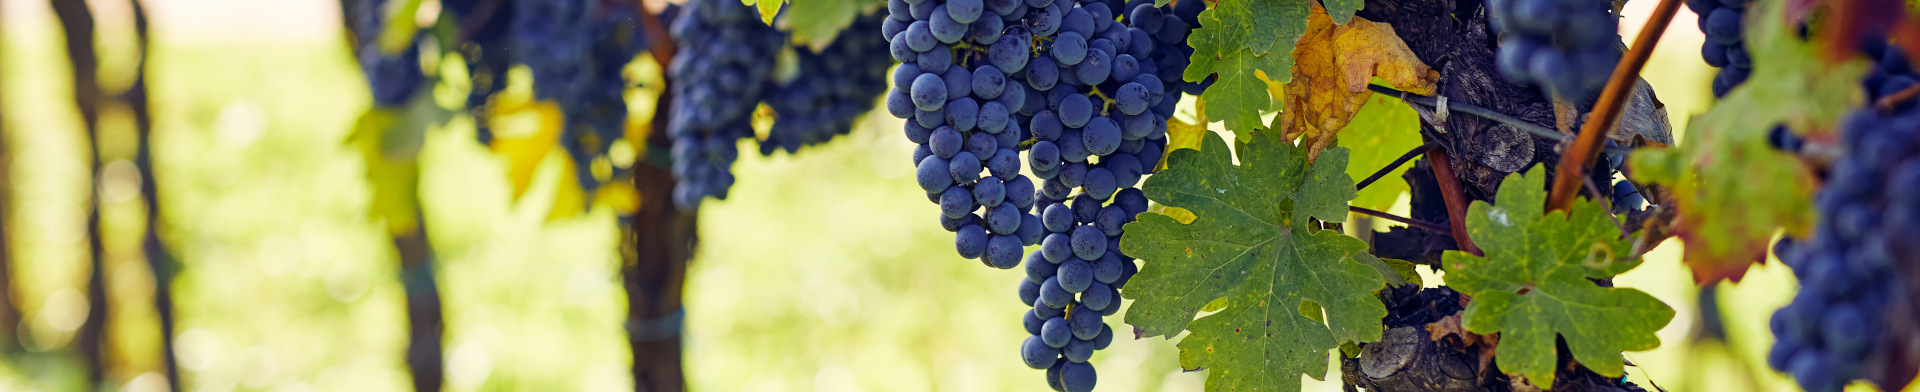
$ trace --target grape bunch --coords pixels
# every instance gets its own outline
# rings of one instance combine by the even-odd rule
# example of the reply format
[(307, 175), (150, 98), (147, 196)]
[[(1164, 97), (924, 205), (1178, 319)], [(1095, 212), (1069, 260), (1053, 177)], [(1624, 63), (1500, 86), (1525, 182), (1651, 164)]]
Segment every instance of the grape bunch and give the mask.
[[(1910, 100), (1887, 110), (1865, 107), (1847, 118), (1839, 135), (1842, 152), (1826, 174), (1826, 183), (1814, 199), (1822, 217), (1809, 239), (1783, 238), (1774, 249), (1779, 258), (1793, 269), (1802, 286), (1791, 303), (1774, 314), (1770, 327), (1778, 340), (1768, 355), (1768, 365), (1791, 374), (1808, 391), (1839, 391), (1848, 381), (1871, 376), (1876, 368), (1889, 367), (1887, 351), (1896, 336), (1914, 336), (1919, 330), (1895, 330), (1887, 317), (1898, 306), (1910, 306), (1902, 295), (1914, 282), (1900, 271), (1920, 262), (1920, 135), (1913, 124), (1920, 123), (1920, 107)], [(1869, 103), (1914, 86), (1915, 75), (1897, 49), (1883, 48), (1875, 69), (1866, 80)]]
[[(1124, 15), (1130, 25), (1141, 29), (1158, 43), (1148, 58), (1139, 60), (1152, 62), (1160, 68), (1156, 76), (1171, 89), (1180, 91), (1190, 95), (1198, 95), (1216, 79), (1216, 75), (1209, 75), (1201, 83), (1183, 81), (1183, 73), (1194, 50), (1183, 37), (1195, 27), (1199, 26), (1198, 14), (1205, 10), (1205, 1), (1183, 1), (1164, 7), (1138, 7), (1143, 4), (1150, 5), (1155, 2), (1151, 0), (1129, 0), (1124, 8), (1130, 14)], [(1172, 37), (1182, 37), (1164, 41), (1158, 38), (1162, 33)]]
[(793, 154), (801, 146), (822, 143), (850, 131), (856, 117), (873, 109), (876, 98), (885, 92), (889, 64), (889, 45), (885, 39), (871, 34), (889, 16), (876, 13), (857, 17), (853, 25), (841, 32), (823, 52), (817, 53), (804, 48), (797, 48), (798, 69), (793, 78), (780, 83), (767, 93), (766, 102), (778, 115), (765, 140), (760, 142), (761, 154), (770, 154), (778, 148)]
[(724, 199), (734, 180), (730, 167), (738, 157), (737, 140), (752, 137), (751, 114), (766, 93), (774, 72), (774, 59), (785, 43), (785, 36), (760, 21), (756, 9), (731, 0), (693, 0), (684, 4), (680, 14), (671, 25), (670, 33), (679, 50), (667, 70), (674, 99), (669, 110), (668, 133), (671, 138), (672, 174), (677, 179), (672, 200), (681, 210), (693, 210), (707, 196)]
[(1618, 19), (1611, 11), (1613, 1), (1608, 0), (1492, 0), (1488, 3), (1491, 23), (1499, 38), (1497, 66), (1508, 79), (1537, 85), (1556, 99), (1575, 101), (1590, 99), (1604, 85), (1623, 52), (1617, 32)]
[[(1117, 313), (1121, 306), (1120, 291), (1139, 268), (1118, 246), (1124, 226), (1149, 207), (1146, 198), (1136, 185), (1158, 165), (1166, 145), (1167, 122), (1176, 108), (1183, 90), (1169, 87), (1163, 79), (1179, 81), (1191, 52), (1184, 42), (1204, 4), (1196, 0), (1160, 8), (1141, 0), (1120, 16), (1110, 10), (1109, 3), (1089, 2), (1071, 6), (1064, 0), (1055, 0), (1047, 14), (1062, 14), (1057, 24), (1036, 26), (1036, 32), (1051, 30), (1056, 35), (1044, 44), (1025, 72), (1025, 81), (1037, 94), (1021, 114), (1030, 116), (1028, 129), (1034, 141), (1028, 152), (1028, 163), (1035, 176), (1043, 180), (1034, 208), (1046, 233), (1039, 249), (1027, 255), (1024, 264), (1027, 275), (1018, 288), (1021, 301), (1034, 307), (1025, 315), (1024, 324), (1031, 336), (1022, 344), (1021, 355), (1030, 367), (1047, 369), (1049, 385), (1058, 391), (1091, 391), (1097, 378), (1088, 360), (1094, 352), (1110, 345), (1114, 332), (1102, 319)], [(1204, 89), (1203, 84), (1189, 84), (1189, 89)]]
[[(467, 67), (469, 88), (466, 107), (474, 117), (477, 142), (489, 146), (493, 140), (488, 111), (489, 99), (494, 94), (504, 90), (507, 85), (507, 74), (514, 61), (508, 42), (511, 21), (513, 13), (513, 2), (491, 2), (492, 10), (483, 11), (479, 0), (454, 0), (441, 2), (447, 12), (460, 20), (487, 17), (481, 25), (468, 33), (468, 40), (454, 48), (459, 52)], [(484, 11), (491, 14), (482, 15)]]
[(633, 16), (637, 14), (636, 4), (628, 2), (614, 3), (585, 0), (535, 0), (516, 2), (506, 40), (513, 61), (526, 65), (532, 74), (535, 99), (557, 101), (564, 117), (561, 145), (573, 161), (576, 175), (584, 189), (593, 189), (599, 184), (592, 172), (592, 161), (603, 154), (624, 134), (627, 110), (624, 94), (629, 85), (620, 71), (645, 47), (646, 39)]
[(1702, 56), (1706, 63), (1722, 70), (1712, 81), (1712, 91), (1715, 97), (1722, 97), (1734, 87), (1744, 82), (1751, 73), (1752, 60), (1743, 43), (1744, 12), (1751, 4), (1751, 0), (1686, 0), (1688, 7), (1697, 14), (1700, 28), (1707, 38), (1702, 47)]
[(1045, 10), (1032, 10), (1020, 0), (912, 0), (889, 1), (889, 21), (883, 22), (882, 33), (888, 33), (889, 54), (901, 62), (892, 75), (896, 87), (885, 98), (889, 114), (908, 120), (904, 126), (907, 137), (918, 145), (913, 155), (918, 185), (928, 193), (928, 199), (939, 206), (941, 225), (955, 235), (955, 248), (962, 257), (979, 259), (986, 265), (1007, 270), (1020, 264), (1023, 247), (1037, 243), (1042, 233), (1038, 217), (1027, 212), (1034, 202), (1035, 184), (1022, 173), (1018, 147), (1027, 134), (1015, 117), (1018, 110), (1030, 104), (1029, 93), (1012, 76), (1027, 69), (1035, 36), (1025, 26), (1027, 20), (1043, 20)]
[(420, 53), (417, 45), (411, 45), (398, 53), (389, 53), (381, 49), (378, 40), (384, 29), (387, 0), (355, 0), (343, 2), (344, 12), (348, 13), (346, 20), (348, 29), (354, 38), (355, 56), (359, 62), (371, 90), (375, 105), (386, 107), (402, 106), (426, 81), (419, 60)]

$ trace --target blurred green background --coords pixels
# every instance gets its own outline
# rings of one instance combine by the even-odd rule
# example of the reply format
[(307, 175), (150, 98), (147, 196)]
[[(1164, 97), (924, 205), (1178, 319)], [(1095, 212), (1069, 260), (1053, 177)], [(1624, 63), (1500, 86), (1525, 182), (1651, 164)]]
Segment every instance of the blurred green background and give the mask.
[[(165, 237), (184, 267), (174, 284), (179, 360), (186, 390), (396, 391), (410, 388), (404, 360), (406, 315), (396, 258), (382, 225), (367, 218), (371, 194), (359, 153), (343, 141), (371, 100), (339, 30), (339, 14), (332, 0), (150, 0), (155, 51), (149, 65)], [(700, 213), (700, 245), (686, 285), (685, 360), (690, 389), (728, 391), (1044, 391), (1041, 372), (1024, 368), (1015, 349), (1024, 337), (1014, 287), (1022, 273), (992, 269), (958, 257), (911, 177), (909, 142), (897, 136), (898, 120), (883, 115), (864, 118), (852, 135), (796, 155), (742, 155), (731, 200), (707, 203)], [(423, 157), (422, 201), (433, 241), (445, 318), (446, 387), (450, 390), (631, 390), (614, 212), (604, 208), (556, 220), (547, 217), (563, 173), (557, 164), (543, 167), (527, 197), (513, 202), (504, 160), (475, 142), (471, 122), (459, 120), (430, 130)], [(86, 314), (88, 150), (132, 149), (113, 137), (91, 147), (72, 102), (62, 35), (44, 0), (0, 0), (0, 96), (13, 163), (9, 228), (16, 304), (26, 315), (15, 337), (29, 353), (0, 365), (0, 391), (77, 391), (84, 375), (71, 343)], [(1679, 311), (1655, 351), (1630, 353), (1629, 381), (1673, 391), (1792, 391), (1791, 382), (1765, 366), (1767, 316), (1792, 296), (1792, 275), (1777, 262), (1754, 268), (1742, 283), (1721, 285), (1718, 300), (1727, 338), (1700, 339), (1695, 289), (1672, 240), (1617, 284), (1647, 290)], [(144, 212), (128, 162), (105, 163), (100, 189), (113, 320), (109, 328), (112, 390), (165, 391), (149, 273), (137, 247)], [(1711, 69), (1702, 64), (1693, 14), (1682, 11), (1644, 74), (1666, 102), (1677, 130), (1708, 104)], [(1104, 391), (1200, 391), (1205, 373), (1180, 371), (1172, 340), (1122, 340), (1094, 356)], [(128, 15), (122, 1), (92, 1), (101, 22), (102, 80), (109, 88), (130, 82)], [(131, 135), (131, 119), (122, 107), (102, 113), (104, 130)], [(1628, 4), (1627, 40), (1654, 3), (1643, 0)], [(1337, 373), (1323, 381), (1307, 379), (1307, 391), (1339, 390)]]

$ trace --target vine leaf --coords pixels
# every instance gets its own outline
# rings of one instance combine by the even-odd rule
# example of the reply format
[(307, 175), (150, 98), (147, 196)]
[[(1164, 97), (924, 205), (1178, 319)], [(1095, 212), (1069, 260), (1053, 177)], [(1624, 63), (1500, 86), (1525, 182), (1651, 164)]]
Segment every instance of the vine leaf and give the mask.
[(1324, 6), (1331, 18), (1332, 22), (1344, 25), (1349, 23), (1354, 17), (1357, 11), (1364, 8), (1364, 0), (1321, 0), (1320, 5)]
[[(778, 15), (783, 6), (788, 0), (741, 0), (742, 4), (756, 7), (759, 12), (762, 23), (769, 25), (773, 25), (775, 17)], [(803, 7), (794, 7), (797, 8), (805, 8)]]
[[(1353, 120), (1340, 133), (1339, 144), (1353, 150), (1346, 172), (1354, 179), (1365, 178), (1392, 162), (1404, 153), (1421, 145), (1418, 114), (1405, 104), (1388, 96), (1375, 94), (1356, 114)], [(1359, 207), (1385, 211), (1392, 209), (1399, 196), (1409, 190), (1407, 183), (1397, 179), (1412, 165), (1403, 165), (1360, 191), (1351, 204)]]
[[(854, 0), (799, 0), (774, 24), (781, 30), (789, 32), (792, 40), (813, 49), (817, 52), (827, 47), (842, 31), (850, 26), (862, 7)], [(761, 0), (765, 3), (780, 3), (774, 0)], [(772, 15), (763, 9), (762, 15)]]
[(489, 147), (493, 152), (506, 159), (508, 179), (512, 187), (512, 200), (518, 201), (531, 187), (536, 173), (546, 157), (559, 149), (560, 137), (564, 129), (563, 114), (557, 103), (550, 101), (533, 101), (531, 95), (514, 94), (510, 93), (501, 94), (497, 104), (490, 106), (491, 114), (487, 117), (496, 136)]
[(1293, 51), (1294, 60), (1290, 80), (1285, 87), (1284, 108), (1274, 128), (1281, 128), (1289, 139), (1302, 134), (1316, 137), (1312, 152), (1316, 154), (1334, 139), (1327, 136), (1343, 129), (1373, 94), (1368, 87), (1375, 77), (1401, 89), (1419, 94), (1432, 94), (1441, 75), (1420, 60), (1395, 33), (1390, 25), (1357, 18), (1345, 25), (1335, 25), (1323, 8), (1314, 6), (1305, 33)]
[[(1191, 212), (1195, 217), (1189, 224), (1158, 213), (1142, 213), (1138, 221), (1127, 225), (1120, 246), (1125, 253), (1147, 261), (1122, 296), (1135, 300), (1124, 320), (1136, 328), (1136, 337), (1173, 336), (1186, 329), (1192, 332), (1178, 344), (1183, 369), (1209, 368), (1208, 390), (1299, 390), (1300, 375), (1324, 378), (1329, 350), (1347, 341), (1373, 341), (1381, 338), (1385, 307), (1373, 294), (1387, 284), (1363, 241), (1334, 230), (1317, 230), (1317, 221), (1344, 221), (1355, 182), (1343, 172), (1348, 153), (1345, 148), (1328, 148), (1315, 163), (1308, 163), (1306, 148), (1262, 138), (1239, 139), (1231, 151), (1219, 135), (1207, 132), (1201, 148), (1175, 150), (1167, 169), (1149, 178), (1143, 189), (1150, 200)], [(1195, 320), (1196, 311), (1223, 298), (1227, 300), (1224, 310)], [(1240, 164), (1233, 164), (1236, 150)]]
[(1194, 49), (1190, 64), (1182, 76), (1186, 81), (1201, 82), (1211, 75), (1217, 75), (1216, 82), (1201, 95), (1210, 102), (1218, 119), (1226, 121), (1226, 127), (1235, 131), (1237, 139), (1247, 139), (1247, 133), (1261, 125), (1260, 111), (1269, 109), (1272, 104), (1264, 82), (1254, 75), (1257, 70), (1271, 77), (1285, 77), (1293, 64), (1292, 49), (1306, 29), (1311, 0), (1224, 0), (1199, 15), (1199, 24), (1187, 39)]
[(1841, 117), (1863, 99), (1857, 83), (1865, 68), (1859, 61), (1837, 64), (1820, 59), (1816, 44), (1799, 40), (1793, 26), (1782, 16), (1784, 0), (1762, 0), (1746, 41), (1758, 61), (1748, 82), (1734, 89), (1708, 112), (1693, 119), (1678, 150), (1646, 150), (1632, 155), (1632, 167), (1638, 180), (1657, 182), (1671, 186), (1680, 217), (1676, 233), (1688, 246), (1685, 256), (1697, 284), (1708, 284), (1725, 278), (1738, 282), (1750, 264), (1764, 262), (1770, 237), (1782, 226), (1791, 234), (1806, 235), (1814, 220), (1811, 196), (1816, 186), (1812, 173), (1791, 156), (1768, 145), (1769, 130), (1782, 124), (1801, 132), (1829, 133)]
[(1672, 320), (1675, 311), (1654, 297), (1637, 289), (1600, 287), (1588, 279), (1608, 278), (1638, 266), (1638, 258), (1627, 258), (1632, 242), (1622, 237), (1605, 208), (1590, 200), (1576, 201), (1569, 216), (1565, 211), (1544, 212), (1546, 177), (1544, 166), (1536, 166), (1523, 177), (1515, 173), (1501, 183), (1493, 206), (1478, 200), (1470, 206), (1466, 220), (1470, 238), (1485, 251), (1486, 257), (1450, 250), (1443, 255), (1448, 285), (1473, 298), (1464, 312), (1463, 327), (1476, 334), (1501, 334), (1496, 356), (1502, 371), (1524, 377), (1534, 385), (1552, 385), (1557, 360), (1556, 337), (1563, 337), (1574, 359), (1603, 376), (1620, 377), (1624, 372), (1620, 351), (1653, 349), (1660, 344), (1655, 332)]

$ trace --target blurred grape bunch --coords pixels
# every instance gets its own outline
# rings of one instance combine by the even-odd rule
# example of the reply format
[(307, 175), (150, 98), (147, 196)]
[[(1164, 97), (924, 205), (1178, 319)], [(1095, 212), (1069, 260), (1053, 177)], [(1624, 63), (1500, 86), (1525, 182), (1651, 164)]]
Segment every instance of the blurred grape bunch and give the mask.
[(754, 136), (751, 124), (751, 113), (764, 96), (775, 69), (775, 60), (786, 36), (761, 22), (755, 9), (732, 0), (694, 0), (686, 3), (684, 14), (671, 24), (671, 34), (679, 51), (667, 69), (674, 99), (670, 108), (667, 129), (672, 141), (672, 174), (676, 180), (673, 199), (679, 210), (694, 210), (706, 196), (724, 200), (734, 180), (730, 167), (738, 157), (737, 140)]
[(635, 2), (606, 2), (586, 0), (532, 0), (515, 2), (505, 44), (514, 62), (526, 65), (532, 72), (534, 96), (537, 100), (558, 102), (564, 119), (560, 143), (572, 160), (581, 187), (590, 191), (615, 175), (594, 173), (595, 159), (606, 155), (614, 142), (625, 134), (627, 109), (624, 94), (631, 86), (621, 72), (646, 46), (646, 38), (636, 19), (639, 11)]
[[(490, 119), (494, 113), (521, 110), (530, 102), (547, 102), (559, 106), (561, 119), (555, 132), (530, 132), (542, 139), (509, 141), (539, 146), (556, 145), (566, 152), (581, 190), (590, 192), (623, 173), (606, 158), (613, 145), (628, 133), (626, 93), (635, 86), (622, 72), (646, 48), (647, 38), (638, 20), (638, 3), (583, 0), (462, 0), (442, 2), (443, 10), (432, 26), (415, 26), (418, 12), (421, 0), (347, 0), (342, 3), (354, 41), (356, 57), (361, 61), (376, 107), (402, 109), (417, 99), (426, 110), (404, 109), (394, 113), (409, 132), (443, 122), (454, 114), (445, 110), (461, 110), (474, 117), (479, 141), (498, 150), (515, 148), (498, 146)], [(531, 99), (503, 102), (497, 98), (509, 87), (509, 70), (524, 66), (531, 76)], [(431, 94), (419, 94), (435, 84), (465, 87), (467, 97), (462, 108), (433, 107)], [(466, 67), (466, 75), (439, 75), (440, 69), (429, 69), (441, 59), (449, 60), (457, 53)], [(511, 166), (538, 166), (544, 153), (528, 159), (512, 159)], [(671, 8), (662, 16), (671, 18)]]
[(804, 47), (795, 47), (797, 69), (793, 76), (778, 81), (765, 100), (778, 116), (765, 140), (760, 141), (761, 154), (769, 155), (778, 148), (793, 153), (803, 146), (827, 142), (836, 136), (849, 133), (856, 118), (874, 109), (876, 98), (886, 91), (886, 76), (891, 64), (888, 42), (882, 37), (871, 32), (879, 30), (887, 15), (882, 12), (857, 17), (853, 25), (844, 30), (824, 50), (816, 52)]

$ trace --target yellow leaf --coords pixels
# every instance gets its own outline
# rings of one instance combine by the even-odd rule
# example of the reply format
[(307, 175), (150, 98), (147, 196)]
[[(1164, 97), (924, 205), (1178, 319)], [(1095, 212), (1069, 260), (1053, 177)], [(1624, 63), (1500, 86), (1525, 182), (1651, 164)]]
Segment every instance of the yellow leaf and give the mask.
[(1203, 118), (1199, 124), (1189, 124), (1178, 119), (1169, 118), (1168, 122), (1168, 144), (1164, 149), (1163, 156), (1155, 170), (1156, 172), (1166, 168), (1167, 161), (1166, 157), (1170, 156), (1173, 151), (1179, 149), (1199, 149), (1204, 136), (1209, 132)]
[(640, 205), (640, 196), (637, 190), (623, 181), (608, 182), (596, 191), (594, 197), (594, 204), (606, 206), (613, 209), (619, 215), (631, 215), (637, 211)]
[(1176, 118), (1168, 118), (1168, 144), (1163, 150), (1163, 155), (1154, 169), (1155, 171), (1164, 170), (1173, 151), (1180, 149), (1199, 149), (1205, 134), (1209, 132), (1206, 126), (1208, 122), (1205, 102), (1203, 98), (1196, 97), (1194, 123), (1189, 123)]
[(1178, 221), (1183, 224), (1190, 224), (1198, 217), (1190, 211), (1179, 207), (1172, 207), (1159, 204), (1153, 204), (1149, 211), (1170, 217)]
[(496, 136), (491, 145), (492, 151), (507, 158), (509, 180), (513, 187), (513, 199), (518, 200), (530, 186), (536, 171), (541, 162), (548, 154), (557, 150), (560, 135), (564, 126), (562, 114), (558, 105), (549, 101), (539, 101), (516, 105), (496, 105), (488, 118)]
[(564, 151), (555, 149), (550, 151), (555, 155), (561, 166), (557, 179), (556, 190), (552, 206), (548, 212), (547, 221), (553, 221), (578, 215), (586, 208), (586, 194), (580, 183), (576, 178), (577, 169), (573, 162)]
[(763, 24), (772, 25), (775, 17), (786, 0), (758, 0), (757, 5)]
[(1345, 25), (1335, 25), (1323, 9), (1314, 5), (1307, 30), (1293, 51), (1296, 61), (1292, 69), (1292, 79), (1285, 87), (1284, 107), (1278, 126), (1285, 126), (1285, 136), (1290, 139), (1304, 134), (1316, 139), (1311, 152), (1314, 156), (1350, 121), (1371, 95), (1367, 84), (1376, 76), (1400, 89), (1421, 94), (1431, 94), (1440, 75), (1415, 56), (1389, 25), (1357, 17)]
[(356, 122), (354, 131), (347, 141), (361, 152), (366, 163), (366, 175), (374, 193), (368, 212), (375, 221), (385, 221), (391, 235), (412, 232), (418, 225), (417, 194), (418, 164), (412, 155), (396, 159), (381, 152), (383, 135), (399, 120), (397, 110), (392, 108), (372, 108), (362, 114)]
[(1277, 102), (1284, 102), (1286, 98), (1285, 91), (1286, 84), (1275, 81), (1270, 77), (1264, 71), (1255, 69), (1255, 77), (1266, 84), (1269, 95)]

